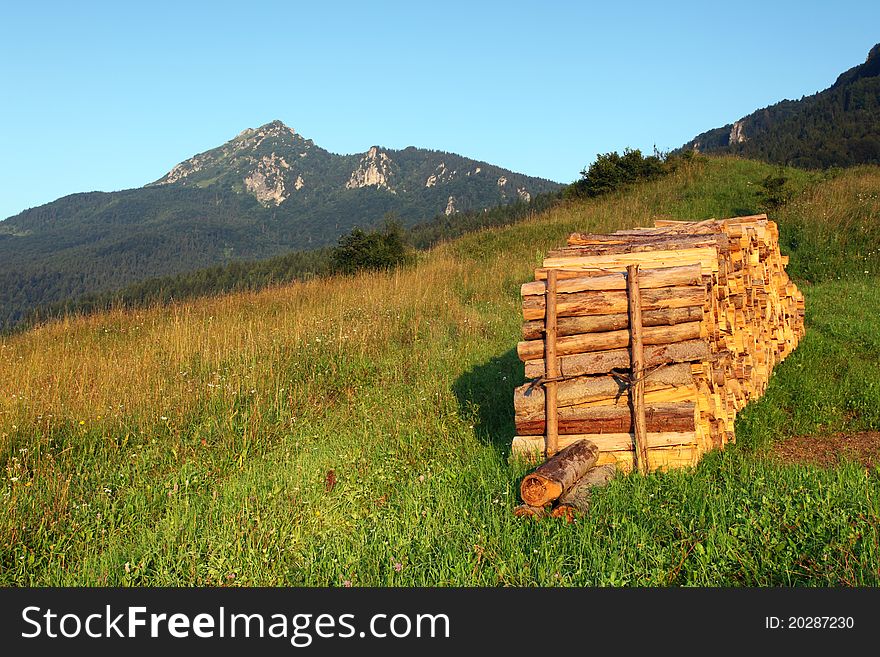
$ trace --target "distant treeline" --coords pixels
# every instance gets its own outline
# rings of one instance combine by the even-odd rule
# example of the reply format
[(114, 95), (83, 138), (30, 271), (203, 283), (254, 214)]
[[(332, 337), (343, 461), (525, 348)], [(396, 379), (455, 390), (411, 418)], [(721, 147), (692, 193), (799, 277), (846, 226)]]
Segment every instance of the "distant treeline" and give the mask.
[(387, 269), (406, 261), (408, 251), (427, 249), (437, 244), (483, 228), (511, 224), (545, 210), (562, 199), (562, 191), (535, 196), (530, 202), (519, 201), (485, 210), (440, 215), (406, 230), (390, 215), (381, 229), (369, 231), (356, 228), (340, 238), (336, 246), (310, 250), (297, 250), (281, 256), (253, 261), (238, 261), (169, 276), (151, 278), (113, 291), (86, 295), (40, 307), (32, 311), (20, 322), (5, 331), (20, 330), (44, 321), (66, 315), (87, 314), (115, 307), (135, 308), (238, 291), (263, 289), (270, 286), (365, 269)]

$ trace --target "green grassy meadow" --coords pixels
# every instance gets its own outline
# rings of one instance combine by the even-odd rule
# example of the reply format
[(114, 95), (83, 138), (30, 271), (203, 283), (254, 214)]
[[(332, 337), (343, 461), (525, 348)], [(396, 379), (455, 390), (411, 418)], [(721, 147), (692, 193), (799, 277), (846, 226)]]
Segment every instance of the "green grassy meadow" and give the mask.
[(420, 255), (416, 264), (385, 274), (361, 274), (155, 308), (58, 320), (0, 341), (0, 584), (7, 586), (85, 585), (134, 586), (679, 586), (878, 585), (880, 575), (880, 471), (844, 457), (832, 468), (784, 464), (773, 455), (773, 444), (789, 435), (880, 430), (880, 168), (864, 167), (826, 174), (784, 170), (793, 198), (776, 213), (791, 273), (806, 295), (808, 332), (800, 347), (777, 368), (766, 395), (737, 419), (737, 445), (709, 454), (692, 470), (620, 477), (595, 494), (592, 512), (572, 523), (515, 518), (511, 513), (526, 466), (507, 461), (513, 430), (512, 391), (524, 378), (515, 350), (520, 328), (519, 288), (548, 249), (562, 244), (572, 230), (598, 232), (651, 223), (655, 218), (702, 219), (761, 211), (760, 180), (779, 169), (753, 161), (697, 158), (661, 179), (593, 200), (573, 201), (510, 227), (473, 233)]

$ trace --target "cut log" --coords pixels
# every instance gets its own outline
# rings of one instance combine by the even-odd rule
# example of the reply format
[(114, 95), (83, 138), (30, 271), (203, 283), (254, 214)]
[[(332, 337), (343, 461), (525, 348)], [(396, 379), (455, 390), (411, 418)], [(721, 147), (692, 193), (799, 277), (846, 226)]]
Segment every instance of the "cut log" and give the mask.
[[(648, 434), (648, 461), (650, 470), (693, 466), (701, 453), (696, 443), (697, 438), (694, 432), (684, 433)], [(633, 464), (632, 434), (591, 434), (589, 440), (595, 441), (600, 450), (596, 465), (615, 464), (622, 471), (627, 472), (631, 471)], [(542, 437), (528, 436), (516, 436), (512, 444), (511, 459), (528, 462), (537, 463), (542, 459), (544, 441)], [(620, 436), (629, 442), (629, 449), (616, 449), (605, 451), (604, 442), (616, 437)], [(570, 443), (585, 439), (584, 435), (576, 436), (560, 436), (559, 446), (564, 449)], [(661, 444), (654, 441), (655, 437), (668, 435), (673, 445)], [(617, 445), (623, 444), (615, 440)]]
[[(575, 407), (560, 408), (558, 420), (559, 433), (563, 435), (601, 433), (631, 433), (633, 429), (631, 411), (624, 406)], [(696, 430), (696, 408), (693, 402), (648, 405), (645, 410), (648, 432), (688, 432)], [(539, 436), (545, 434), (545, 424), (543, 417), (531, 419), (516, 419), (516, 431), (518, 435), (530, 435)]]
[(661, 250), (646, 252), (631, 252), (608, 255), (573, 257), (545, 258), (542, 268), (536, 270), (536, 279), (541, 280), (546, 278), (547, 269), (578, 270), (591, 270), (624, 271), (629, 264), (641, 264), (646, 268), (674, 267), (700, 263), (701, 273), (710, 274), (718, 271), (718, 258), (717, 251), (713, 246), (696, 248)]
[(523, 479), (520, 488), (522, 500), (530, 506), (541, 507), (556, 499), (587, 472), (598, 460), (599, 448), (589, 440), (581, 440), (560, 451)]
[[(677, 267), (661, 268), (646, 270), (642, 287), (645, 289), (678, 286), (700, 285), (702, 283), (700, 266), (695, 264)], [(562, 279), (557, 286), (557, 293), (564, 294), (587, 291), (620, 290), (626, 290), (626, 276), (622, 273), (612, 273), (604, 275)], [(541, 295), (545, 293), (546, 285), (539, 281), (522, 284), (521, 289), (521, 296)]]
[(559, 498), (550, 515), (555, 518), (564, 517), (570, 522), (577, 514), (583, 514), (588, 511), (592, 495), (594, 489), (606, 485), (615, 476), (617, 469), (615, 464), (607, 464), (600, 466), (596, 466), (589, 471)]
[[(631, 366), (629, 349), (616, 349), (612, 350), (577, 354), (560, 357), (558, 367), (560, 375), (567, 378), (593, 374), (603, 374), (615, 369), (629, 370)], [(708, 343), (704, 340), (689, 340), (662, 345), (647, 345), (644, 350), (647, 367), (667, 364), (700, 361), (706, 360), (710, 356)], [(543, 358), (525, 361), (525, 376), (531, 380), (545, 375)]]
[[(555, 352), (558, 356), (607, 350), (625, 347), (630, 344), (630, 330), (626, 330), (581, 334), (557, 338), (555, 342)], [(659, 326), (649, 327), (642, 330), (642, 340), (644, 344), (655, 345), (687, 341), (703, 337), (704, 331), (704, 323), (697, 321), (669, 326)], [(520, 341), (517, 346), (517, 352), (520, 359), (526, 361), (541, 358), (545, 351), (545, 340), (540, 340)]]
[[(624, 313), (628, 310), (626, 291), (613, 291), (594, 291), (578, 292), (559, 296), (557, 303), (557, 312), (559, 317)], [(690, 286), (668, 287), (645, 290), (642, 299), (643, 309), (650, 310), (680, 308), (704, 304), (706, 300), (706, 288), (700, 284)], [(543, 295), (532, 295), (522, 298), (522, 313), (525, 320), (543, 319), (545, 314), (545, 299)]]
[[(626, 384), (624, 379), (613, 376), (599, 376), (595, 377), (579, 377), (558, 382), (557, 401), (559, 407), (576, 405), (597, 400), (626, 396)], [(646, 389), (651, 390), (693, 385), (693, 377), (690, 364), (676, 364), (657, 368), (646, 376)], [(516, 388), (514, 395), (514, 403), (516, 414), (524, 418), (534, 417), (544, 411), (545, 402), (543, 388), (527, 384)]]
[[(607, 315), (590, 315), (559, 318), (557, 322), (557, 337), (579, 334), (628, 329), (628, 313), (617, 313)], [(647, 327), (682, 324), (687, 322), (702, 321), (704, 312), (702, 304), (688, 307), (652, 310), (643, 312), (643, 325)], [(545, 329), (543, 320), (531, 320), (523, 324), (522, 331), (523, 340), (543, 339)]]
[[(633, 449), (633, 433), (609, 433), (607, 434), (591, 434), (561, 435), (559, 439), (560, 448), (563, 449), (581, 440), (588, 440), (596, 445), (601, 453), (614, 452), (626, 452), (631, 453)], [(686, 446), (692, 446), (696, 440), (696, 432), (671, 432), (649, 433), (647, 442), (650, 449), (665, 447)], [(532, 458), (533, 455), (539, 455), (543, 453), (543, 436), (515, 436), (512, 445), (512, 452)]]

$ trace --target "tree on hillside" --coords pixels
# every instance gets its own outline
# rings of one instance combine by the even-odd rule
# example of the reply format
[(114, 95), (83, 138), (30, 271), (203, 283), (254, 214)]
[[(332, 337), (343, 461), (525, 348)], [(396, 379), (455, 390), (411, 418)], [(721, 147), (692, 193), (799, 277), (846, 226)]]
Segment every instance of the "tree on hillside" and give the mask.
[(626, 148), (621, 156), (617, 151), (598, 155), (596, 161), (582, 171), (580, 180), (572, 184), (567, 192), (571, 195), (595, 197), (618, 189), (628, 184), (644, 180), (651, 180), (665, 173), (664, 158), (660, 153), (644, 157), (639, 149)]
[(334, 272), (349, 274), (362, 270), (383, 270), (392, 269), (406, 260), (406, 250), (402, 227), (393, 216), (388, 216), (380, 230), (368, 232), (356, 227), (349, 233), (341, 237), (331, 254)]

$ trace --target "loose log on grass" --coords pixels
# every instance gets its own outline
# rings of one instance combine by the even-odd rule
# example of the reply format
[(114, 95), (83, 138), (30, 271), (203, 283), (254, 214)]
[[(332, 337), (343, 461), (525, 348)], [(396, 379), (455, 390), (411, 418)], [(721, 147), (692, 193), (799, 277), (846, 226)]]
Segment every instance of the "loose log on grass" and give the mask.
[(556, 499), (586, 473), (596, 463), (599, 453), (598, 447), (590, 441), (582, 440), (567, 447), (556, 454), (523, 479), (520, 489), (522, 500), (530, 506), (541, 507)]
[(575, 515), (586, 513), (589, 508), (593, 490), (598, 487), (606, 485), (616, 474), (617, 468), (615, 464), (608, 464), (600, 466), (596, 466), (589, 471), (558, 499), (557, 503), (550, 513), (552, 517), (564, 517), (570, 522)]

